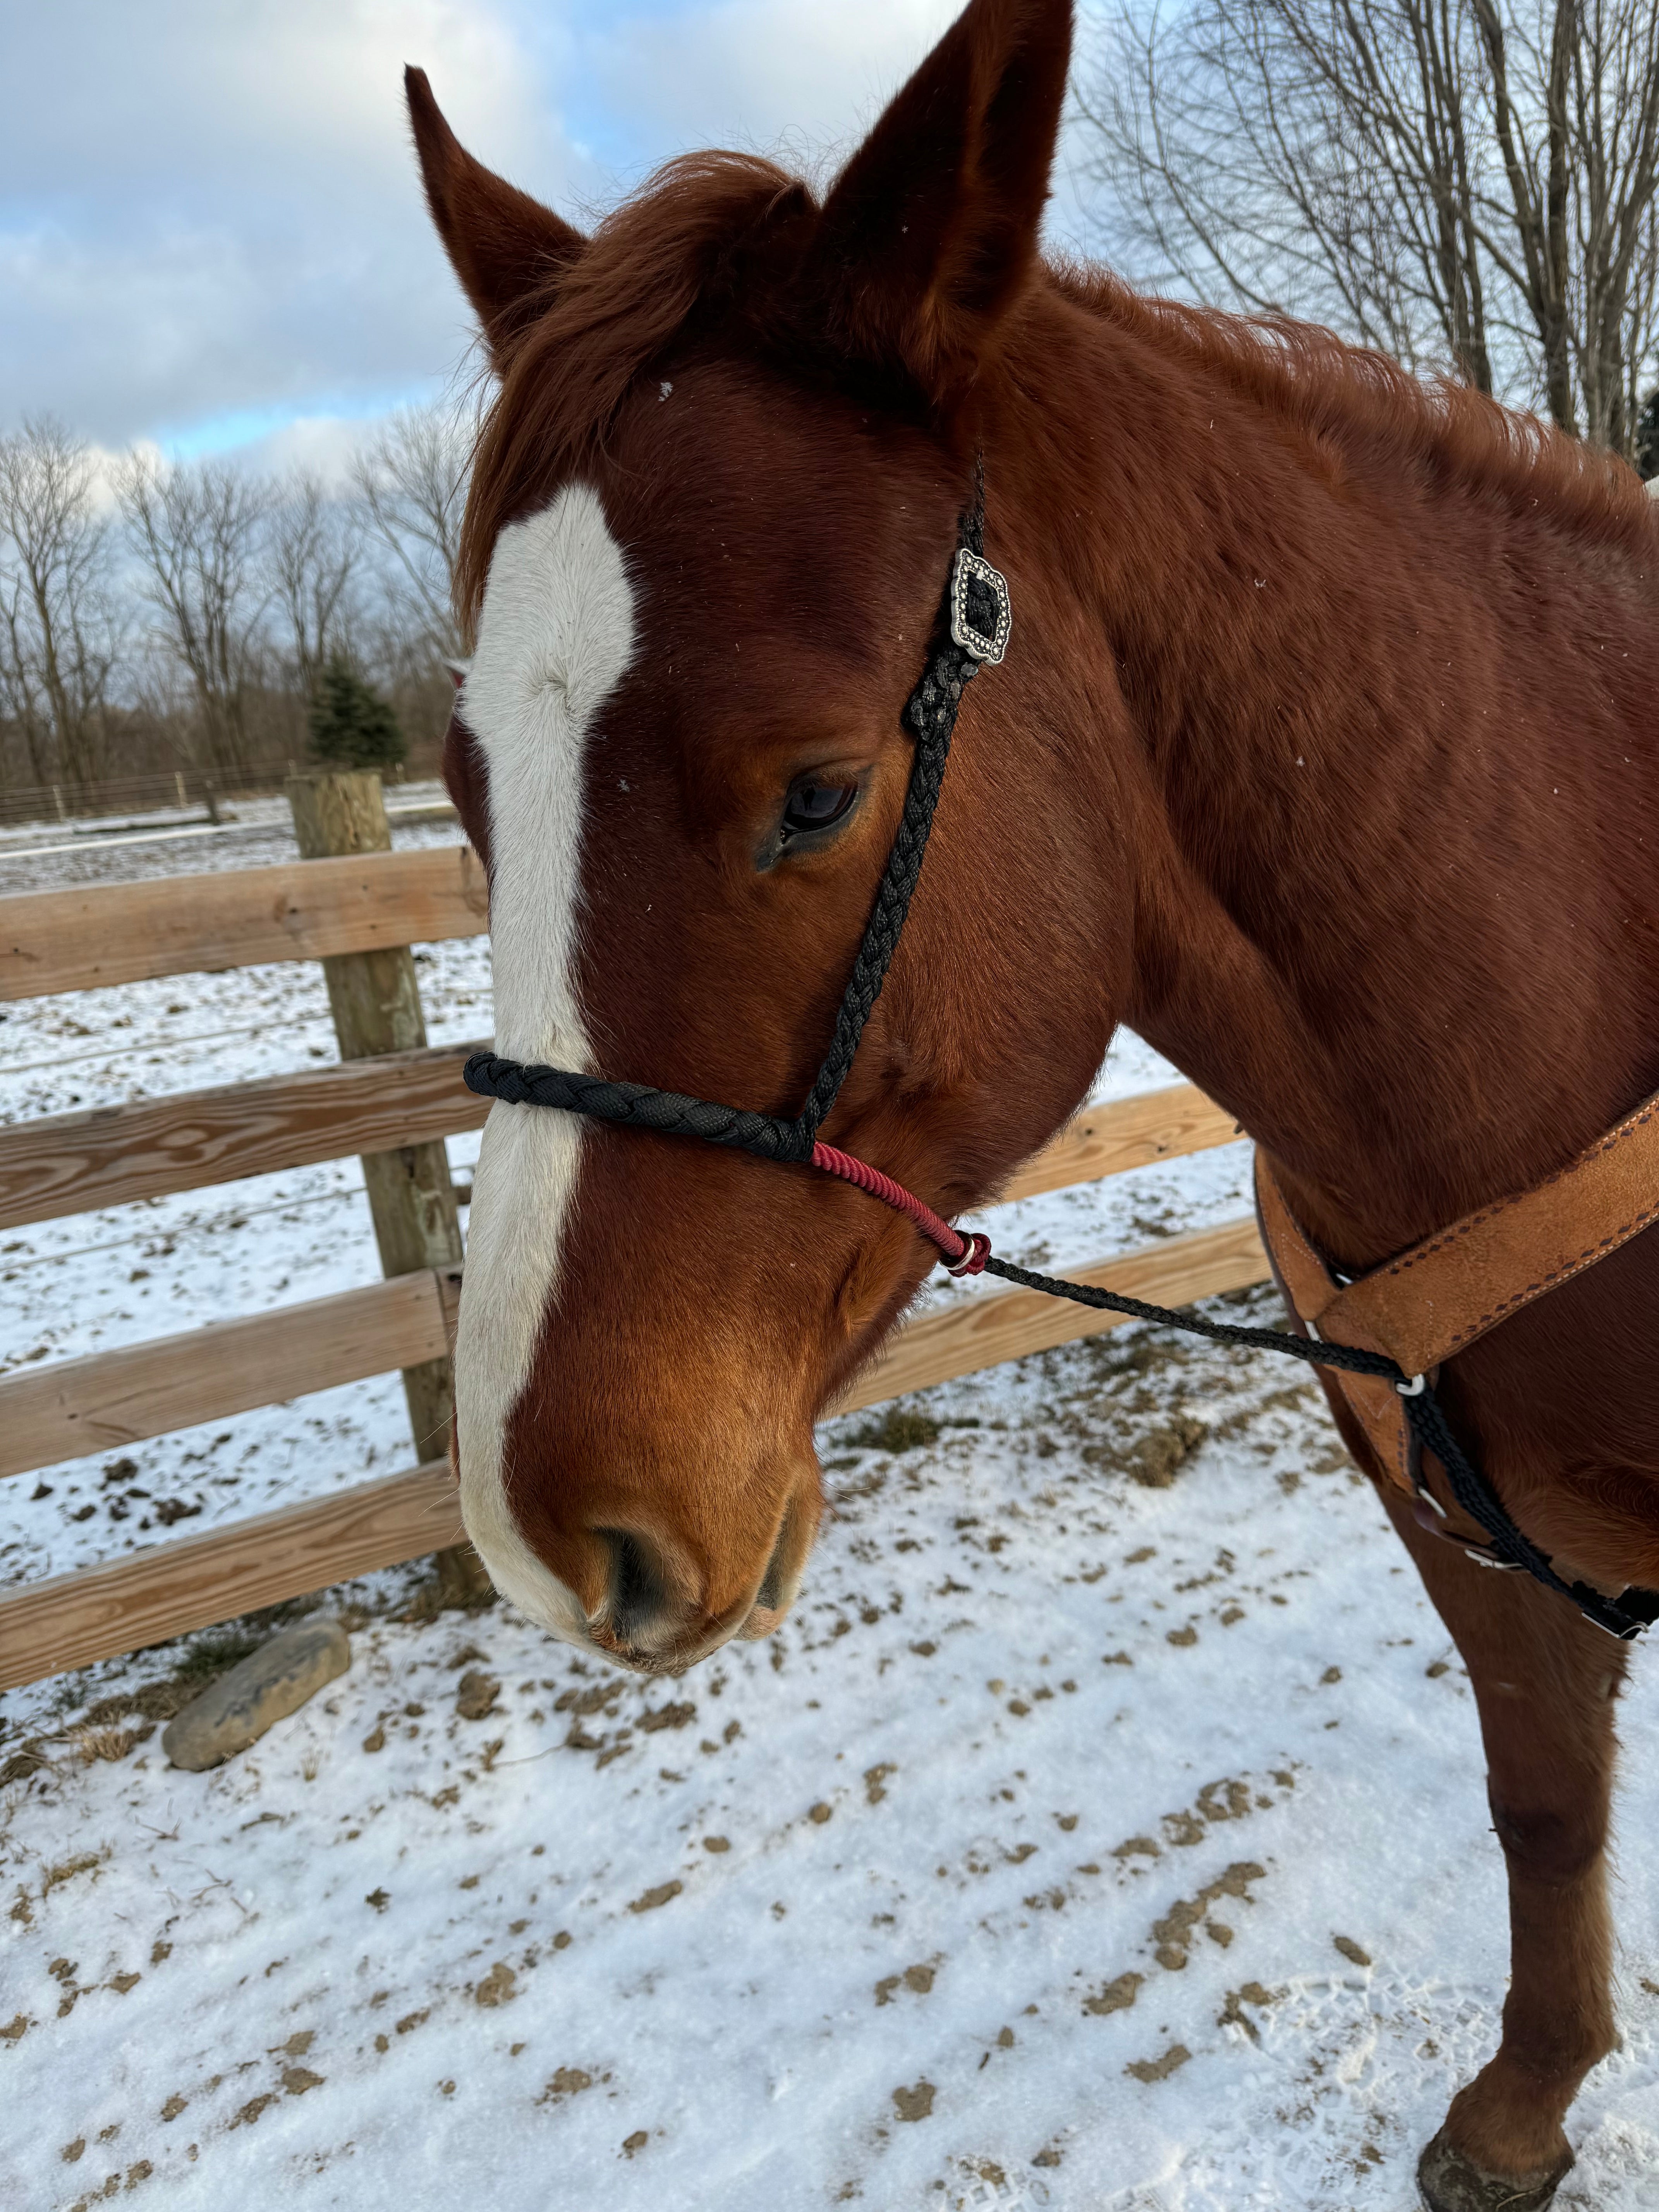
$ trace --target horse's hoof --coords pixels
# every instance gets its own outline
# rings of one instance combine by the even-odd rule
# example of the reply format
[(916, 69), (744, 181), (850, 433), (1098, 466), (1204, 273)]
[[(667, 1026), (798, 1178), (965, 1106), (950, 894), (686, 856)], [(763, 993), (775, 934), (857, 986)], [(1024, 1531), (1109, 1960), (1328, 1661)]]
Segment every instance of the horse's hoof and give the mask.
[(1480, 2167), (1455, 2148), (1443, 2128), (1423, 2153), (1418, 2169), (1419, 2187), (1429, 2212), (1540, 2212), (1549, 2205), (1560, 2182), (1575, 2161), (1570, 2149), (1553, 2168), (1521, 2178), (1504, 2178)]

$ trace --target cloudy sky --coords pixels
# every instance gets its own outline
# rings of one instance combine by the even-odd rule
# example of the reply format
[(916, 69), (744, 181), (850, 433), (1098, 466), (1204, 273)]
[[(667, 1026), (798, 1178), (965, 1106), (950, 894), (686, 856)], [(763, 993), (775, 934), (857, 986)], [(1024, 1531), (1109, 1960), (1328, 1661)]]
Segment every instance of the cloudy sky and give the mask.
[[(438, 394), (461, 360), (471, 331), (422, 206), (401, 104), (402, 64), (423, 64), (459, 135), (481, 158), (569, 215), (592, 215), (675, 151), (710, 143), (777, 151), (817, 173), (834, 165), (956, 12), (961, 0), (0, 0), (0, 82), (7, 93), (0, 149), (0, 432), (46, 409), (106, 449), (153, 439), (171, 453), (336, 463), (364, 426), (394, 404)], [(1062, 179), (1055, 228), (1075, 239), (1081, 221)]]

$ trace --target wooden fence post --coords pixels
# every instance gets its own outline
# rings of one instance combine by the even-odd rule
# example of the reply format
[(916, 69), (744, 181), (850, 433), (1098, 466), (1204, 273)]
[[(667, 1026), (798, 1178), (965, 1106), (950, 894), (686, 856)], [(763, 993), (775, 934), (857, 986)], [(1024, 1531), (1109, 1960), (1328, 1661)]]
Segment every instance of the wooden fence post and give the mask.
[[(440, 1138), (361, 1158), (383, 1271), (389, 1277), (461, 1263), (463, 1248), (446, 1145)], [(406, 946), (325, 957), (322, 963), (342, 1060), (424, 1048), (427, 1038), (412, 951)], [(290, 776), (287, 787), (301, 856), (308, 860), (391, 850), (391, 835), (380, 775), (373, 772), (324, 772)], [(453, 1406), (453, 1363), (443, 1357), (402, 1371), (416, 1449), (422, 1462), (442, 1455), (447, 1447)], [(481, 1565), (469, 1548), (437, 1553), (443, 1601), (463, 1604), (489, 1588)]]

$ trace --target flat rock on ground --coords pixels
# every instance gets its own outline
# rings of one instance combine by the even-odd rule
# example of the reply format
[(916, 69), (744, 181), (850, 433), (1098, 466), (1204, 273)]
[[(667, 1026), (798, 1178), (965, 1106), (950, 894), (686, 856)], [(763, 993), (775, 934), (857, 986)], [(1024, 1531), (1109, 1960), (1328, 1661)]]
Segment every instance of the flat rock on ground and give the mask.
[(170, 1722), (163, 1735), (163, 1747), (172, 1765), (198, 1772), (215, 1767), (257, 1741), (277, 1721), (293, 1713), (350, 1666), (350, 1647), (345, 1631), (336, 1620), (307, 1620), (284, 1631), (231, 1668)]

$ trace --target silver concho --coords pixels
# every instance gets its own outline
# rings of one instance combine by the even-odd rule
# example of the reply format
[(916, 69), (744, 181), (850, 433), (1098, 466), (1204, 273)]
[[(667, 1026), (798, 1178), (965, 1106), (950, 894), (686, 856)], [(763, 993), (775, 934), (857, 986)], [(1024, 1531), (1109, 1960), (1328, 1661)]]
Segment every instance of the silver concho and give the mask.
[[(1003, 661), (1012, 629), (1011, 599), (1006, 579), (994, 567), (967, 548), (959, 549), (955, 557), (951, 580), (951, 635), (957, 645), (980, 662), (994, 666)], [(975, 627), (966, 610), (969, 582), (976, 580), (990, 591), (996, 601), (998, 611), (994, 631), (988, 635)]]

